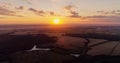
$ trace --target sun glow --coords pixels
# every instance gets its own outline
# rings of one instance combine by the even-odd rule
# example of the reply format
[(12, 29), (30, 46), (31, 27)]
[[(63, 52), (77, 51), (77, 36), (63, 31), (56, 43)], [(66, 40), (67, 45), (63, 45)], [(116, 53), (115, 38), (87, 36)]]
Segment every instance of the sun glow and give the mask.
[(60, 19), (54, 19), (53, 22), (53, 24), (57, 24), (55, 25), (60, 24), (61, 24), (61, 23)]

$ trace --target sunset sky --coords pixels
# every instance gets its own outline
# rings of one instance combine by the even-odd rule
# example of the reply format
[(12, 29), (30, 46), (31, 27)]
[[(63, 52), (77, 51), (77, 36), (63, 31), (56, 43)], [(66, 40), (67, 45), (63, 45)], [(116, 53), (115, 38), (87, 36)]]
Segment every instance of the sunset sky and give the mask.
[(0, 24), (48, 24), (55, 19), (59, 19), (61, 20), (63, 24), (105, 24), (120, 25), (120, 0), (0, 0)]

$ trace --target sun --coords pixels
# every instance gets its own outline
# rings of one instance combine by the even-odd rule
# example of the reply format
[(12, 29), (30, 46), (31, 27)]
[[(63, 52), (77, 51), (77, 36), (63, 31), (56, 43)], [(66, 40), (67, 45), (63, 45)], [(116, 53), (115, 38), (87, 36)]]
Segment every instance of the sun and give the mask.
[(54, 19), (53, 22), (53, 24), (57, 24), (56, 25), (61, 23), (60, 20), (61, 19)]

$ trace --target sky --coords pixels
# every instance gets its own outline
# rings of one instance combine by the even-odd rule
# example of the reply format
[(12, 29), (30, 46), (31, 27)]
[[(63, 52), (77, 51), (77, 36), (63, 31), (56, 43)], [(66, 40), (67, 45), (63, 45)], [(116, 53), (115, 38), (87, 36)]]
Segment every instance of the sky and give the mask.
[(120, 25), (120, 0), (0, 0), (0, 24), (50, 24), (51, 21), (55, 19), (59, 19), (61, 20), (63, 24), (91, 24), (112, 25)]

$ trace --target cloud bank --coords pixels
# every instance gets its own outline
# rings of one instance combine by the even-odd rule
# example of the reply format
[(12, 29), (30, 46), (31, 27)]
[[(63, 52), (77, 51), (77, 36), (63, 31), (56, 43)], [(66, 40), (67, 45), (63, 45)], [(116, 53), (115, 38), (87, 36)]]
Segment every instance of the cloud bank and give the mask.
[(97, 13), (100, 13), (106, 15), (120, 15), (120, 10), (107, 11), (101, 10), (102, 11), (97, 11)]

